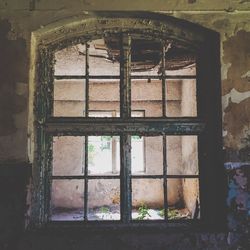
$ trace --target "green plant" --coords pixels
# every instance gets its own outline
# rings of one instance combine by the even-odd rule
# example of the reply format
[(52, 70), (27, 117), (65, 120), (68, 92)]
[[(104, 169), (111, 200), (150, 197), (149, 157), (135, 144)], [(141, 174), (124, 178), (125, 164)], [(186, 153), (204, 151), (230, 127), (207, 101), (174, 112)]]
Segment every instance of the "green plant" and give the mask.
[(93, 164), (95, 154), (95, 150), (96, 150), (94, 145), (90, 143), (88, 145), (88, 158), (89, 164)]
[[(175, 219), (180, 217), (180, 215), (178, 211), (178, 210), (171, 208), (170, 210), (168, 207), (167, 212), (168, 219)], [(161, 209), (158, 214), (162, 217), (164, 217), (165, 213), (164, 215), (165, 209)]]
[(101, 136), (101, 141), (111, 141), (112, 137), (113, 136)]
[(107, 207), (100, 207), (100, 209), (99, 209), (101, 213), (108, 213), (109, 212), (109, 208)]
[(138, 209), (138, 217), (135, 219), (140, 220), (142, 220), (146, 218), (146, 216), (152, 217), (151, 216), (149, 213), (149, 210), (147, 206), (146, 205), (142, 203), (140, 207)]
[(130, 137), (132, 138), (130, 139), (136, 140), (140, 140), (141, 138), (141, 136), (137, 136), (135, 135)]
[(89, 143), (88, 146), (88, 153), (93, 153), (95, 150), (95, 146), (93, 144)]

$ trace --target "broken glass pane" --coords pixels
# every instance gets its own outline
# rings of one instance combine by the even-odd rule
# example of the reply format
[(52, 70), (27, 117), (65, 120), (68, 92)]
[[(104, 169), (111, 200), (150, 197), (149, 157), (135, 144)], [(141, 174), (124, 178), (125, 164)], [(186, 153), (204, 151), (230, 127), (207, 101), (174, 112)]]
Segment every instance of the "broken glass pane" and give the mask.
[(89, 136), (88, 139), (88, 174), (90, 175), (115, 174), (119, 174), (120, 170), (120, 140), (119, 136)]
[(162, 53), (162, 46), (161, 42), (153, 39), (145, 39), (132, 37), (131, 44), (131, 74), (134, 75), (145, 75), (149, 76), (156, 75), (156, 76), (161, 74), (161, 68), (160, 70), (161, 65)]
[(84, 180), (52, 180), (51, 199), (51, 221), (82, 221), (84, 217)]
[[(108, 110), (113, 111), (117, 114), (119, 114), (120, 110), (120, 89), (119, 80), (109, 79), (91, 79), (89, 82), (89, 109), (92, 113), (91, 112), (91, 117), (100, 117), (99, 113), (98, 115), (98, 111), (101, 113), (105, 114), (107, 113), (103, 112)], [(109, 114), (107, 114), (107, 117), (109, 117)]]
[(137, 175), (145, 174), (154, 175), (162, 175), (163, 173), (163, 137), (161, 136), (140, 136), (132, 135), (131, 138), (131, 168), (132, 174)]
[(146, 117), (161, 117), (162, 115), (162, 81), (160, 80), (142, 79), (133, 79), (131, 82), (131, 109), (134, 110), (139, 110), (144, 111), (145, 118)]
[(167, 136), (167, 167), (167, 174), (170, 175), (198, 175), (199, 173), (198, 162), (198, 145), (197, 136)]
[(54, 116), (65, 117), (80, 117), (85, 116), (86, 102), (86, 86), (85, 81), (84, 79), (80, 80), (77, 80), (70, 79), (66, 80), (55, 80), (54, 83), (54, 106), (53, 110), (54, 112)]
[(164, 219), (164, 211), (162, 215), (162, 211), (164, 208), (164, 198), (163, 179), (150, 179), (145, 178), (141, 179), (132, 179), (132, 220), (160, 220)]
[(114, 36), (110, 36), (100, 39), (94, 40), (89, 43), (89, 74), (92, 75), (102, 75), (100, 76), (106, 75), (119, 76), (120, 72), (120, 41), (121, 40)]
[(182, 178), (184, 179), (178, 178), (172, 178), (167, 180), (167, 188), (168, 210), (168, 219), (172, 220), (177, 219), (200, 219), (200, 208), (199, 185), (199, 179), (193, 178)]
[(56, 52), (55, 55), (56, 62), (55, 65), (55, 75), (85, 75), (86, 61), (86, 56), (85, 58), (86, 50), (86, 46), (81, 44), (77, 44), (77, 45), (70, 46), (61, 50)]
[(80, 175), (84, 175), (85, 157), (85, 137), (83, 136), (59, 136), (57, 137), (53, 137), (53, 161), (52, 174), (56, 176), (60, 176), (65, 175), (65, 176)]
[(96, 179), (94, 180), (89, 180), (88, 185), (88, 220), (120, 220), (120, 180), (108, 179)]
[(165, 82), (166, 88), (165, 86), (166, 92), (166, 116), (171, 117), (193, 117), (197, 116), (197, 110), (196, 87), (196, 80), (194, 79), (170, 79)]

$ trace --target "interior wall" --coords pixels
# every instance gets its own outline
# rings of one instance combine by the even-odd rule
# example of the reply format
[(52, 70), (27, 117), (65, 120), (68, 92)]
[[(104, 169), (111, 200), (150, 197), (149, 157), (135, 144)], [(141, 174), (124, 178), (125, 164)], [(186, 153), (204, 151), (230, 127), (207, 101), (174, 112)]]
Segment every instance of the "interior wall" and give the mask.
[[(179, 233), (167, 238), (165, 234), (160, 233), (156, 235), (137, 233), (137, 239), (131, 240), (131, 235), (125, 234), (116, 238), (103, 234), (98, 234), (94, 237), (81, 237), (84, 241), (79, 240), (69, 243), (66, 237), (53, 237), (48, 233), (45, 240), (44, 235), (28, 236), (20, 241), (21, 233), (25, 219), (29, 214), (24, 215), (23, 209), (20, 205), (24, 199), (25, 195), (20, 199), (16, 197), (18, 192), (9, 190), (13, 195), (3, 193), (4, 203), (1, 203), (1, 213), (5, 215), (1, 225), (0, 249), (15, 249), (18, 241), (19, 249), (42, 249), (56, 247), (69, 249), (73, 247), (78, 248), (83, 244), (89, 244), (94, 249), (141, 249), (160, 249), (164, 246), (180, 249), (223, 249), (243, 247), (248, 248), (247, 224), (246, 223), (249, 212), (249, 191), (246, 186), (249, 181), (249, 148), (250, 114), (249, 110), (250, 102), (250, 86), (249, 82), (250, 72), (250, 59), (249, 55), (250, 47), (250, 1), (234, 0), (225, 1), (209, 0), (141, 1), (98, 0), (88, 1), (74, 0), (70, 1), (24, 0), (5, 1), (0, 1), (0, 49), (1, 53), (0, 66), (1, 71), (0, 78), (0, 159), (1, 166), (0, 171), (2, 189), (9, 187), (10, 180), (20, 179), (21, 175), (15, 174), (16, 169), (24, 165), (29, 168), (30, 143), (27, 124), (28, 116), (28, 92), (29, 71), (35, 65), (29, 65), (32, 45), (31, 32), (43, 28), (50, 23), (71, 17), (84, 16), (91, 10), (140, 10), (163, 11), (169, 15), (196, 23), (216, 31), (220, 34), (221, 46), (222, 111), (224, 148), (225, 155), (224, 164), (228, 172), (228, 204), (230, 212), (228, 218), (229, 231), (219, 234), (194, 234), (190, 235)], [(26, 193), (26, 188), (23, 184), (19, 192)], [(29, 206), (29, 200), (25, 206)]]
[[(84, 166), (83, 156), (84, 154), (84, 137), (66, 137), (54, 138), (53, 148), (54, 152), (53, 157), (53, 167), (56, 171), (52, 174), (65, 175), (81, 175), (81, 166)], [(55, 83), (54, 92), (55, 106), (54, 113), (55, 116), (83, 116), (84, 111), (85, 85), (81, 80), (76, 81), (62, 80)], [(168, 138), (167, 150), (169, 170), (168, 174), (183, 174), (182, 168), (191, 168), (188, 174), (194, 174), (193, 169), (198, 166), (197, 157), (197, 147), (194, 140), (188, 136), (184, 138), (173, 136)], [(147, 117), (161, 116), (162, 82), (159, 80), (151, 80), (151, 82), (137, 80), (133, 82), (132, 93), (132, 110), (144, 110)], [(168, 81), (168, 85), (167, 90), (168, 100), (166, 104), (169, 115), (176, 116), (185, 114), (196, 113), (195, 98), (195, 90), (191, 88), (189, 81), (184, 80), (174, 81)], [(97, 81), (99, 82), (91, 82), (89, 88), (89, 109), (99, 111), (114, 111), (119, 112), (119, 82), (115, 81), (108, 82)], [(163, 208), (163, 198), (162, 181), (144, 179), (134, 183), (133, 200), (133, 206), (138, 208), (142, 204), (150, 205), (156, 208)], [(163, 143), (162, 136), (144, 138), (145, 168), (145, 174), (163, 174)], [(82, 189), (78, 189), (74, 199), (70, 198), (72, 191), (68, 189), (68, 182), (57, 182), (53, 187), (53, 206), (64, 208), (81, 208), (83, 191)], [(91, 194), (91, 198), (88, 204), (90, 208), (104, 205), (109, 206), (113, 204), (112, 193), (108, 192), (110, 188), (110, 183), (102, 184), (103, 191), (99, 192), (99, 185), (92, 185), (94, 190), (89, 189)], [(183, 203), (182, 184), (180, 179), (168, 180), (168, 202), (169, 206), (174, 206)], [(104, 200), (103, 193), (110, 193), (110, 197)], [(193, 203), (196, 199), (189, 196), (189, 201)], [(68, 55), (66, 55), (62, 60), (67, 61)], [(119, 190), (119, 182), (114, 188)], [(193, 182), (190, 182), (188, 188), (191, 188)], [(56, 67), (60, 72), (60, 67)], [(180, 104), (185, 101), (185, 105)], [(189, 163), (193, 158), (193, 163)], [(184, 194), (189, 194), (187, 190)], [(183, 73), (180, 69), (179, 74)], [(175, 108), (172, 107), (175, 102)], [(198, 187), (195, 185), (194, 190)], [(190, 204), (187, 208), (191, 208)]]

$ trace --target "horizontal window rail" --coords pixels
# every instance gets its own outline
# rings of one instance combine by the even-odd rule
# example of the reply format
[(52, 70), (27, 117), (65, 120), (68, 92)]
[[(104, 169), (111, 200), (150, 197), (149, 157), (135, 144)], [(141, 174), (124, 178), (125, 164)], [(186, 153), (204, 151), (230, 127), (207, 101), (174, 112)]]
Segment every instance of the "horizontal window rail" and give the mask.
[(205, 123), (200, 121), (196, 119), (182, 120), (170, 119), (144, 119), (146, 118), (138, 119), (129, 119), (125, 120), (117, 118), (104, 118), (100, 119), (78, 118), (51, 118), (46, 124), (40, 125), (45, 127), (45, 131), (54, 135), (66, 134), (73, 135), (120, 135), (124, 134), (151, 135), (197, 135), (201, 133), (205, 130)]
[[(94, 75), (89, 76), (83, 75), (55, 75), (54, 78), (55, 80), (59, 80), (84, 79), (88, 78), (89, 79), (111, 79), (120, 79), (120, 76), (118, 75), (98, 75), (94, 76)], [(131, 74), (130, 79), (174, 79), (196, 79), (196, 75), (163, 75), (165, 76), (159, 75), (132, 75)]]
[[(62, 180), (81, 179), (119, 179), (121, 178), (120, 175), (115, 175), (90, 175), (86, 176), (82, 175), (72, 176), (52, 176), (49, 178), (56, 180)], [(129, 176), (133, 179), (163, 179), (164, 177), (164, 175), (149, 175), (144, 174), (140, 175), (131, 175)], [(168, 179), (188, 179), (199, 178), (199, 175), (166, 175), (165, 177)]]
[(83, 122), (73, 120), (63, 123), (59, 120), (60, 121), (49, 122), (44, 125), (45, 131), (54, 135), (66, 134), (73, 135), (118, 135), (122, 134), (153, 135), (160, 135), (164, 134), (169, 135), (195, 135), (199, 134), (203, 132), (205, 128), (205, 123), (192, 121), (194, 122), (179, 122), (175, 121), (171, 122), (167, 121), (145, 121), (137, 122), (139, 121), (129, 122), (115, 122), (111, 121), (101, 122), (90, 122), (90, 120)]

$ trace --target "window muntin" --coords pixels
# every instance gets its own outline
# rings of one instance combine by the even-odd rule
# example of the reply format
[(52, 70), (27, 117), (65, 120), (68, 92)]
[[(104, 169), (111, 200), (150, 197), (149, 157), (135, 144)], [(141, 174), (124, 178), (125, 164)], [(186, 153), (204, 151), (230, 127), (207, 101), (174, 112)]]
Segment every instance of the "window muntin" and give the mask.
[[(130, 79), (145, 79), (150, 82), (147, 75), (137, 74), (128, 68), (134, 63), (130, 62), (130, 36), (123, 35), (121, 46), (122, 59), (120, 63), (123, 70), (120, 71), (121, 74), (118, 79), (116, 75), (108, 77), (109, 81), (120, 80), (119, 85), (124, 87), (120, 89), (120, 109), (118, 112), (116, 107), (115, 111), (118, 115), (120, 112), (122, 121), (127, 121), (123, 131), (120, 130), (116, 120), (112, 118), (108, 115), (104, 118), (97, 115), (99, 108), (94, 109), (95, 114), (90, 114), (90, 109), (89, 88), (91, 79), (99, 79), (102, 81), (108, 76), (91, 76), (88, 71), (88, 46), (86, 46), (86, 74), (82, 76), (76, 75), (55, 76), (56, 80), (80, 78), (85, 84), (85, 92), (83, 93), (85, 102), (83, 113), (86, 120), (79, 120), (82, 127), (84, 124), (94, 126), (85, 130), (84, 127), (81, 131), (72, 129), (70, 133), (59, 129), (61, 134), (81, 134), (85, 136), (85, 150), (88, 144), (88, 137), (101, 134), (102, 130), (98, 128), (97, 124), (93, 118), (100, 118), (104, 124), (107, 122), (114, 125), (111, 130), (108, 125), (102, 127), (106, 131), (112, 131), (109, 136), (120, 135), (121, 139), (121, 172), (120, 201), (120, 218), (122, 222), (132, 222), (133, 216), (133, 197), (129, 197), (124, 190), (134, 192), (129, 185), (133, 178), (140, 181), (141, 175), (135, 175), (130, 178), (130, 173), (132, 166), (131, 157), (132, 135), (142, 137), (159, 134), (163, 134), (163, 173), (155, 176), (153, 175), (143, 177), (151, 179), (160, 179), (163, 184), (163, 196), (167, 196), (170, 190), (166, 187), (170, 184), (166, 184), (167, 178), (174, 179), (178, 179), (190, 178), (199, 179), (199, 175), (179, 175), (167, 176), (166, 168), (167, 166), (167, 152), (164, 140), (167, 140), (167, 135), (173, 135), (177, 134), (184, 135), (188, 135), (192, 134), (197, 135), (201, 132), (202, 127), (200, 121), (191, 117), (189, 121), (196, 125), (191, 129), (179, 129), (177, 125), (183, 122), (177, 114), (174, 126), (169, 131), (170, 120), (166, 120), (167, 100), (167, 84), (168, 79), (175, 79), (177, 75), (166, 75), (166, 71), (161, 72), (160, 76), (162, 89), (162, 115), (163, 119), (159, 119), (157, 124), (152, 118), (147, 120), (140, 117), (136, 117), (131, 110), (132, 105), (131, 100), (131, 94), (129, 89)], [(88, 167), (84, 171), (85, 176), (69, 176), (71, 177), (64, 176), (60, 177), (54, 176), (51, 178), (60, 179), (74, 179), (72, 180), (84, 179), (84, 213), (83, 217), (85, 221), (88, 220), (88, 210), (92, 210), (88, 206), (86, 200), (88, 196), (88, 190), (85, 188), (88, 187), (88, 179), (86, 173), (88, 174)], [(168, 207), (168, 202), (164, 201), (163, 204), (164, 207), (163, 212), (164, 216), (163, 220), (169, 220)], [(188, 76), (184, 75), (180, 75), (177, 79), (195, 79), (194, 75)], [(142, 127), (140, 134), (136, 135), (138, 124)], [(106, 180), (110, 176), (95, 176), (98, 178)], [(157, 79), (159, 75), (155, 76), (153, 72), (149, 79)], [(161, 64), (164, 66), (165, 62), (165, 58), (162, 54)], [(58, 118), (56, 127), (59, 123), (64, 127), (63, 123)], [(85, 156), (85, 165), (88, 165), (88, 160)], [(71, 116), (73, 120), (77, 121), (75, 116)], [(51, 133), (57, 133), (53, 128)], [(109, 217), (102, 216), (104, 220)], [(162, 51), (165, 51), (163, 43)], [(129, 120), (132, 116), (135, 120)], [(108, 218), (114, 220), (111, 216)], [(110, 109), (114, 109), (113, 105)], [(76, 115), (79, 117), (82, 115)], [(151, 117), (157, 117), (157, 116), (157, 115)]]

